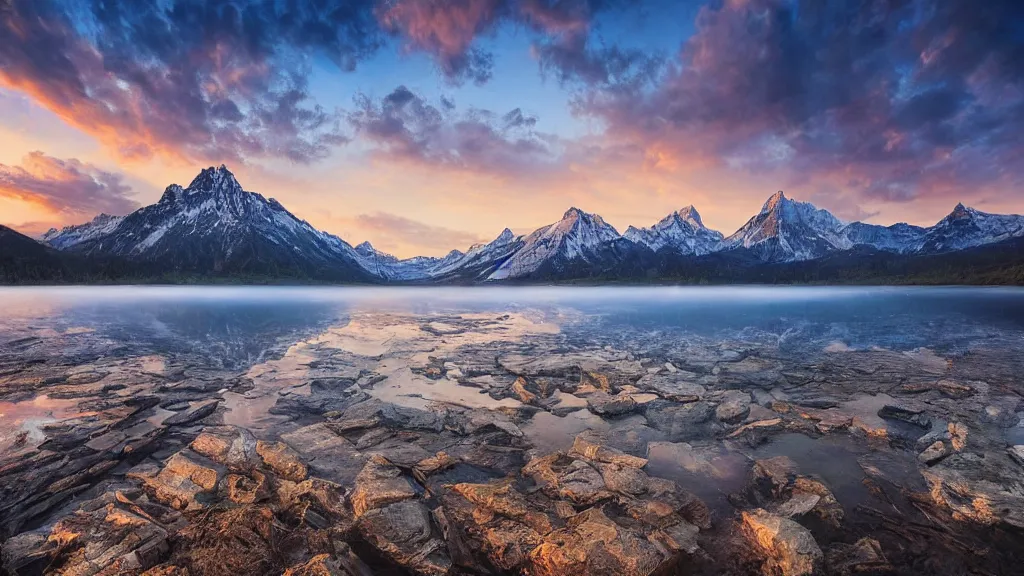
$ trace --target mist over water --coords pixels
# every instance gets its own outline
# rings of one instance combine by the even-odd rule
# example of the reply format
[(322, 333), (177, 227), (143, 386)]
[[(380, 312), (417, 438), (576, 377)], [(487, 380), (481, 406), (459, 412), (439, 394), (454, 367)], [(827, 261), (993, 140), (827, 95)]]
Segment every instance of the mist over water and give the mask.
[(648, 333), (671, 334), (778, 344), (782, 349), (835, 343), (857, 349), (875, 346), (899, 350), (927, 347), (954, 352), (981, 342), (1024, 345), (1024, 290), (1013, 288), (840, 287), (441, 287), (407, 288), (354, 287), (63, 287), (55, 288), (7, 288), (0, 290), (0, 331), (7, 340), (38, 329), (94, 330), (119, 343), (147, 347), (158, 353), (207, 346), (211, 355), (220, 355), (229, 366), (258, 358), (262, 350), (284, 339), (296, 339), (329, 326), (344, 325), (352, 314), (404, 314), (432, 316), (472, 313), (529, 312), (557, 325), (568, 338), (605, 340)]

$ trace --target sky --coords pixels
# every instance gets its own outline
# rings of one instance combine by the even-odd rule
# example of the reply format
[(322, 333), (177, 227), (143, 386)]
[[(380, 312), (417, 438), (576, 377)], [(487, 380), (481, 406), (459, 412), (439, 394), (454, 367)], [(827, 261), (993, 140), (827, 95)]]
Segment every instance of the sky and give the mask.
[(742, 225), (776, 191), (830, 210), (844, 220), (932, 225), (960, 202), (988, 212), (1024, 213), (1024, 1), (1006, 0), (0, 0), (0, 223), (30, 234), (89, 220), (101, 212), (121, 215), (156, 201), (170, 183), (188, 184), (203, 167), (227, 164), (245, 189), (275, 198), (299, 217), (354, 244), (366, 241), (397, 256), (440, 255), (494, 238), (506, 227), (522, 234), (559, 219), (570, 206), (597, 213), (618, 228), (650, 226), (674, 210), (694, 204), (708, 226), (729, 234)]

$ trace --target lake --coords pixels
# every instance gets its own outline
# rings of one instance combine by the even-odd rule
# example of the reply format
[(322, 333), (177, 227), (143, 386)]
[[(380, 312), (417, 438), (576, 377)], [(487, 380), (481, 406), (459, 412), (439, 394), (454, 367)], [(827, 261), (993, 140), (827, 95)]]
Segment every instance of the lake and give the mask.
[[(125, 482), (137, 466), (159, 467), (204, 431), (219, 425), (290, 445), (309, 462), (311, 473), (348, 486), (371, 453), (412, 470), (425, 457), (443, 452), (457, 462), (422, 485), (431, 494), (457, 482), (491, 482), (512, 475), (528, 482), (527, 463), (547, 454), (573, 454), (581, 437), (596, 438), (612, 450), (644, 459), (646, 474), (667, 480), (702, 499), (719, 523), (761, 507), (775, 514), (811, 500), (790, 484), (768, 496), (755, 490), (752, 478), (774, 467), (789, 470), (789, 482), (817, 483), (813, 522), (794, 513), (824, 547), (864, 536), (896, 539), (883, 545), (890, 559), (918, 566), (929, 547), (951, 554), (950, 569), (997, 568), (1010, 560), (998, 553), (979, 561), (921, 534), (885, 532), (885, 518), (973, 522), (962, 538), (993, 538), (976, 526), (1024, 525), (1022, 471), (1011, 453), (1023, 444), (1024, 290), (1015, 288), (841, 287), (153, 287), (0, 288), (0, 482), (0, 511), (15, 519), (6, 534), (43, 525), (67, 507), (96, 496), (111, 482)], [(114, 460), (64, 497), (42, 501), (43, 485), (103, 456)], [(827, 501), (845, 511), (845, 523), (820, 527), (821, 516), (839, 522)], [(63, 450), (79, 459), (51, 468), (43, 465)], [(957, 497), (942, 498), (947, 486), (957, 486)], [(925, 495), (927, 513), (910, 493)], [(339, 436), (322, 437), (324, 422)], [(131, 456), (123, 446), (146, 445)], [(985, 511), (963, 504), (987, 501)], [(774, 502), (781, 490), (792, 503)]]

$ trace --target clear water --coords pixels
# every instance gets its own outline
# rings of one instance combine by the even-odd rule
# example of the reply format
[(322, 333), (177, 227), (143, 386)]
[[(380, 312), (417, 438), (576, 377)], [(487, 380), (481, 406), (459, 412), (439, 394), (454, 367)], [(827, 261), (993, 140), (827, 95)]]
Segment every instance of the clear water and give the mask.
[(42, 330), (93, 330), (116, 343), (162, 353), (203, 347), (229, 365), (244, 364), (281, 340), (345, 323), (352, 314), (393, 313), (433, 315), (485, 312), (529, 311), (559, 325), (567, 337), (613, 343), (620, 337), (680, 333), (710, 338), (778, 343), (782, 349), (836, 342), (855, 348), (880, 347), (900, 350), (929, 347), (946, 353), (985, 343), (1015, 346), (1024, 345), (1024, 289), (1009, 288), (847, 287), (630, 287), (330, 288), (308, 287), (36, 287), (0, 289), (0, 344)]

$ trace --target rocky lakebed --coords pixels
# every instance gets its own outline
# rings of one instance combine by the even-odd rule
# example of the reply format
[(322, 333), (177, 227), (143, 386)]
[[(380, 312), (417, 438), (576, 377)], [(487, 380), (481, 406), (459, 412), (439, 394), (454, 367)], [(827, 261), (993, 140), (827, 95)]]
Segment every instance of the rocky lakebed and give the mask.
[(828, 574), (1024, 574), (1024, 361), (1018, 336), (987, 337), (957, 348), (858, 346), (839, 338), (797, 346), (753, 332), (714, 337), (647, 328), (566, 330), (573, 312), (543, 313), (511, 306), (506, 312), (351, 312), (343, 322), (327, 322), (267, 338), (237, 363), (210, 360), (224, 352), (200, 337), (174, 349), (73, 324), (44, 326), (32, 319), (9, 323), (0, 356), (0, 573), (15, 575), (471, 575)]

